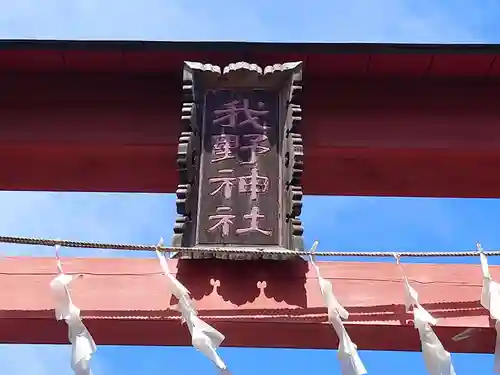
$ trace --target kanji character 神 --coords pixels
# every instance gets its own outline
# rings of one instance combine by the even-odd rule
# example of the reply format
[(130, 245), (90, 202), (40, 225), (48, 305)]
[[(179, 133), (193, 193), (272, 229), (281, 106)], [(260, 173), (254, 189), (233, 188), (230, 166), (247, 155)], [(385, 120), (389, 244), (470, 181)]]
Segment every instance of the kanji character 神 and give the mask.
[(251, 200), (256, 200), (258, 194), (266, 194), (269, 189), (269, 178), (264, 176), (259, 176), (257, 167), (252, 167), (250, 175), (239, 177), (239, 185), (238, 189), (240, 193), (250, 193)]

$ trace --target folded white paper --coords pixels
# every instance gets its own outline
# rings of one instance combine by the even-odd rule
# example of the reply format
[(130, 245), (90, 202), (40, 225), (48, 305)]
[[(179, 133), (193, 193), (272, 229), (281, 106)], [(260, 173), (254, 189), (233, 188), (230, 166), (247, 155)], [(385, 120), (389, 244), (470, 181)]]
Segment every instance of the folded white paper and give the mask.
[[(435, 333), (432, 329), (431, 325), (435, 325), (437, 321), (427, 310), (420, 305), (418, 298), (418, 294), (415, 289), (411, 287), (406, 276), (403, 276), (404, 284), (406, 312), (410, 312), (413, 308), (414, 324), (418, 331), (421, 343), (422, 351), (426, 367), (429, 375), (456, 375), (451, 361), (451, 357), (450, 353), (446, 351)], [(397, 256), (397, 262), (403, 273), (405, 272), (399, 262), (399, 258)]]
[(212, 361), (222, 373), (229, 374), (227, 367), (216, 351), (226, 337), (217, 330), (199, 318), (195, 310), (194, 311), (185, 299), (179, 303), (179, 309), (182, 314), (183, 318), (187, 325), (192, 338), (192, 345), (199, 351)]
[[(333, 292), (332, 284), (321, 276), (319, 267), (315, 263), (314, 255), (310, 255), (309, 260), (316, 272), (321, 293), (323, 297), (325, 305), (328, 310), (328, 320), (332, 325), (339, 339), (338, 357), (340, 364), (342, 375), (359, 375), (368, 374), (358, 354), (356, 345), (351, 340), (343, 324), (342, 319), (347, 319), (349, 315), (346, 309), (338, 301)], [(315, 252), (319, 243), (315, 241), (311, 249), (312, 254)]]
[(92, 337), (82, 321), (80, 317), (80, 310), (73, 304), (68, 287), (70, 283), (74, 278), (70, 275), (64, 274), (59, 256), (59, 246), (56, 246), (56, 253), (58, 276), (51, 281), (50, 286), (56, 300), (55, 315), (57, 320), (65, 320), (68, 326), (68, 339), (72, 346), (72, 350), (71, 367), (76, 375), (91, 375), (90, 362), (92, 356), (97, 350), (96, 345)]
[(182, 322), (186, 323), (192, 338), (192, 345), (199, 351), (212, 361), (217, 367), (220, 373), (226, 375), (230, 375), (229, 370), (216, 351), (226, 337), (214, 328), (203, 321), (197, 315), (197, 311), (194, 306), (188, 289), (173, 276), (170, 271), (168, 265), (165, 255), (161, 253), (158, 249), (163, 243), (163, 239), (160, 239), (156, 252), (162, 270), (167, 280), (169, 290), (179, 301), (177, 308), (182, 313)]
[(488, 261), (480, 244), (478, 242), (477, 247), (479, 253), (483, 280), (481, 298), (480, 302), (483, 307), (489, 311), (491, 318), (496, 321), (495, 327), (497, 335), (496, 340), (494, 360), (494, 372), (500, 373), (500, 337), (499, 339), (500, 326), (499, 322), (500, 318), (500, 285), (494, 281), (492, 279), (489, 269)]
[(165, 255), (161, 253), (161, 252), (157, 249), (163, 245), (163, 238), (161, 238), (157, 246), (156, 253), (159, 260), (160, 266), (163, 272), (168, 284), (169, 290), (176, 298), (180, 300), (184, 298), (185, 299), (190, 300), (190, 294), (187, 288), (174, 277), (171, 273), (169, 269), (167, 261)]

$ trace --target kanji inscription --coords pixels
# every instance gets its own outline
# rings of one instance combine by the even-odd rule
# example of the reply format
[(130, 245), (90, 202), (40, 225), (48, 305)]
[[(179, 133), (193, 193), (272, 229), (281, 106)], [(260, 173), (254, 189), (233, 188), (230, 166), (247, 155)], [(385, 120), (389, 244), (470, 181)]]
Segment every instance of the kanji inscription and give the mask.
[(201, 178), (198, 213), (197, 243), (201, 245), (226, 244), (247, 246), (280, 245), (279, 227), (280, 213), (280, 200), (279, 181), (276, 177), (280, 174), (278, 144), (278, 92), (262, 90), (210, 90), (205, 97), (205, 111), (203, 115), (201, 164), (200, 171)]
[[(263, 68), (253, 64), (242, 62), (230, 64), (223, 68), (206, 63), (186, 62), (183, 73), (183, 100), (181, 118), (183, 126), (179, 139), (177, 158), (180, 180), (176, 194), (177, 216), (175, 224), (172, 246), (207, 248), (226, 246), (246, 252), (243, 258), (265, 258), (282, 259), (287, 257), (286, 252), (281, 255), (266, 254), (265, 249), (273, 248), (303, 250), (303, 228), (300, 220), (302, 193), (300, 182), (302, 174), (303, 150), (299, 127), (302, 119), (300, 101), (302, 66), (300, 62), (269, 65)], [(205, 251), (182, 255), (190, 258), (218, 256), (241, 260), (242, 254), (213, 253)]]

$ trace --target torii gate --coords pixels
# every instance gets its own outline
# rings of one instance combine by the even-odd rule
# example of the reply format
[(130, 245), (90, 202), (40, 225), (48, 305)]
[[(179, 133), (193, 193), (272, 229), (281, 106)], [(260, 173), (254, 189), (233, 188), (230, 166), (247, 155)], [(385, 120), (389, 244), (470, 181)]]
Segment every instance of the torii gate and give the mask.
[[(207, 62), (223, 65), (243, 60), (264, 65), (288, 61), (304, 61), (303, 94), (305, 167), (302, 182), (305, 194), (443, 197), (500, 197), (499, 100), (500, 46), (435, 45), (116, 42), (4, 41), (0, 42), (1, 109), (0, 188), (6, 190), (142, 192), (174, 193), (178, 182), (175, 161), (180, 130), (181, 74), (184, 60)], [(335, 336), (328, 324), (315, 277), (305, 263), (287, 264), (276, 261), (237, 261), (208, 259), (195, 261), (171, 260), (172, 269), (193, 294), (202, 317), (226, 334), (224, 345), (244, 347), (335, 348)], [(165, 287), (155, 259), (79, 259), (64, 260), (67, 273), (93, 273), (76, 283), (73, 293), (87, 325), (98, 344), (189, 345), (189, 336), (163, 296)], [(420, 350), (419, 337), (404, 311), (399, 272), (392, 263), (319, 262), (323, 276), (332, 281), (338, 298), (352, 314), (345, 326), (360, 349), (385, 350)], [(409, 279), (426, 281), (418, 286), (422, 304), (441, 321), (435, 330), (446, 348), (455, 352), (493, 352), (496, 331), (479, 303), (481, 273), (477, 265), (444, 265), (408, 264), (406, 268)], [(13, 257), (0, 261), (0, 343), (67, 343), (66, 327), (55, 322), (48, 285), (55, 273), (53, 258)], [(474, 328), (467, 340), (455, 341), (451, 338), (468, 328)], [(493, 278), (500, 279), (500, 268), (492, 267)], [(453, 279), (461, 285), (449, 285)]]

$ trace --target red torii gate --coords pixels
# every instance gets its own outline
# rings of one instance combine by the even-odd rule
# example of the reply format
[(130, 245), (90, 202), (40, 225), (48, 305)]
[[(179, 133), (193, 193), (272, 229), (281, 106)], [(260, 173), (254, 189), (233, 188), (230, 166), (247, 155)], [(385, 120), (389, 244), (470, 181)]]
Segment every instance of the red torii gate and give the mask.
[[(305, 167), (303, 185), (305, 194), (446, 197), (500, 197), (500, 148), (499, 107), (500, 46), (459, 45), (307, 44), (128, 42), (1, 41), (0, 46), (1, 105), (0, 189), (9, 190), (95, 191), (130, 192), (174, 192), (178, 180), (175, 165), (179, 127), (181, 75), (183, 60), (204, 61), (222, 65), (241, 60), (262, 64), (297, 60), (304, 61), (304, 129)], [(326, 314), (314, 274), (302, 263), (263, 261), (182, 260), (170, 262), (179, 279), (192, 291), (202, 317), (225, 333), (227, 346), (258, 347), (330, 348), (336, 345), (335, 335), (326, 321)], [(165, 297), (165, 288), (157, 261), (145, 259), (73, 259), (65, 259), (65, 271), (89, 275), (75, 283), (73, 294), (98, 344), (189, 345), (189, 336)], [(419, 350), (419, 338), (404, 309), (400, 274), (393, 263), (319, 263), (325, 278), (332, 280), (338, 298), (351, 312), (347, 330), (360, 349)], [(417, 287), (423, 304), (440, 322), (436, 331), (447, 350), (458, 352), (492, 352), (496, 334), (486, 311), (480, 307), (481, 276), (479, 266), (408, 264), (405, 268), (410, 279), (423, 282)], [(56, 324), (48, 283), (55, 274), (53, 259), (14, 257), (0, 261), (0, 343), (67, 343), (66, 327)], [(474, 328), (469, 339), (454, 342), (452, 337), (468, 328)], [(500, 268), (492, 267), (493, 278), (500, 278)]]

